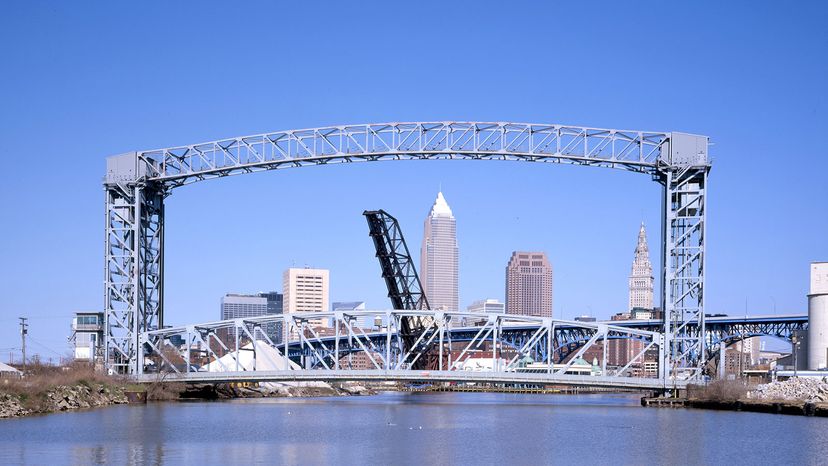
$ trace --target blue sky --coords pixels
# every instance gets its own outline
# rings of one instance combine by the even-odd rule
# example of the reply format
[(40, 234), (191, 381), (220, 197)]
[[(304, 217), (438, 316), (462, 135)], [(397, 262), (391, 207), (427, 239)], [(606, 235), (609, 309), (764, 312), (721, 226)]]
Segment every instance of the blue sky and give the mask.
[[(805, 312), (809, 261), (828, 260), (828, 153), (820, 141), (828, 128), (828, 28), (828, 9), (823, 2), (802, 3), (793, 8), (778, 2), (609, 3), (511, 2), (361, 3), (339, 2), (247, 3), (245, 7), (215, 2), (84, 3), (4, 2), (0, 44), (0, 153), (4, 166), (0, 188), (0, 264), (0, 360), (19, 346), (17, 316), (29, 316), (31, 349), (46, 358), (65, 354), (72, 312), (102, 308), (104, 160), (107, 155), (269, 131), (351, 123), (433, 120), (517, 121), (707, 134), (713, 140), (708, 225), (708, 311), (736, 314)], [(649, 226), (651, 250), (658, 251), (659, 187), (645, 176), (607, 169), (494, 162), (428, 161), (303, 168), (209, 181), (177, 190), (167, 201), (167, 322), (173, 324), (216, 319), (222, 293), (281, 289), (281, 271), (295, 264), (330, 268), (333, 300), (366, 300), (371, 309), (389, 306), (361, 211), (381, 207), (399, 218), (414, 253), (418, 254), (424, 218), (440, 185), (459, 222), (461, 306), (485, 297), (503, 298), (504, 268), (512, 249), (545, 249), (555, 267), (555, 315), (568, 318), (587, 312), (604, 318), (625, 308), (628, 276), (639, 222)]]

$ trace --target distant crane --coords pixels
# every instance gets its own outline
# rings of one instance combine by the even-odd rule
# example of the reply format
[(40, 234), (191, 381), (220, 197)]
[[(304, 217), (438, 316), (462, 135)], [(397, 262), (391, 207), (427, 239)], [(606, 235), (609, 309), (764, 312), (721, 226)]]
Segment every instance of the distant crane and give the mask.
[[(369, 227), (369, 233), (374, 243), (376, 253), (386, 285), (393, 310), (430, 310), (430, 307), (402, 232), (396, 219), (383, 210), (363, 211)], [(418, 340), (423, 343), (428, 338), (420, 338), (433, 324), (432, 317), (409, 316), (401, 318), (400, 327), (400, 334), (405, 349), (413, 349)], [(427, 369), (436, 364), (432, 357), (421, 357), (415, 361), (413, 369)], [(417, 352), (427, 353), (428, 347), (416, 348)]]

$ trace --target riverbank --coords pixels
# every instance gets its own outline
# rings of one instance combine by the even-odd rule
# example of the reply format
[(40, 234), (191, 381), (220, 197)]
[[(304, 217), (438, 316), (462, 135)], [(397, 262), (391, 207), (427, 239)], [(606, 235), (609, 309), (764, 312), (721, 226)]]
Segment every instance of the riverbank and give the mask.
[(23, 379), (3, 379), (0, 383), (0, 419), (52, 413), (130, 403), (144, 403), (148, 401), (171, 401), (201, 399), (265, 398), (289, 397), (321, 397), (373, 395), (389, 387), (349, 382), (334, 384), (315, 382), (248, 384), (186, 385), (181, 383), (163, 382), (144, 384), (135, 384), (123, 377), (112, 377), (93, 371), (91, 367), (79, 365), (64, 367), (40, 366), (30, 367)]
[(93, 371), (89, 366), (78, 366), (61, 367), (35, 366), (28, 369), (24, 378), (18, 379), (4, 379), (0, 385), (0, 418), (6, 418), (65, 411), (128, 403), (127, 393), (131, 391), (144, 391), (143, 387), (131, 385), (124, 380), (108, 377)]
[(707, 386), (689, 387), (687, 398), (644, 397), (641, 401), (642, 406), (663, 407), (675, 408), (680, 407), (699, 409), (737, 411), (762, 413), (828, 417), (828, 382), (824, 379), (793, 378), (788, 380), (753, 386), (749, 386), (740, 381), (715, 381)]
[(765, 400), (749, 399), (727, 400), (712, 400), (692, 399), (686, 401), (686, 406), (690, 408), (701, 409), (722, 410), (776, 414), (801, 415), (808, 416), (828, 417), (828, 403), (816, 403), (807, 401), (795, 400)]

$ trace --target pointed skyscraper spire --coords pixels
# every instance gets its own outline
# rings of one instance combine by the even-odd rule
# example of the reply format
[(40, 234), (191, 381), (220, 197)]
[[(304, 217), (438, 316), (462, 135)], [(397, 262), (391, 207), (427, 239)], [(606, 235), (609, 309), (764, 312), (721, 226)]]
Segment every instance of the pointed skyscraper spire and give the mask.
[(430, 213), (431, 216), (447, 216), (451, 217), (453, 214), (441, 191), (439, 191)]
[(643, 222), (642, 222), (640, 227), (637, 244), (635, 252), (636, 253), (636, 257), (640, 254), (644, 254), (649, 263), (648, 250), (648, 246), (647, 242), (645, 226)]
[(653, 296), (654, 280), (652, 272), (652, 266), (649, 257), (649, 252), (644, 223), (642, 222), (639, 232), (631, 274), (629, 278), (629, 310), (636, 308), (649, 309), (653, 309)]

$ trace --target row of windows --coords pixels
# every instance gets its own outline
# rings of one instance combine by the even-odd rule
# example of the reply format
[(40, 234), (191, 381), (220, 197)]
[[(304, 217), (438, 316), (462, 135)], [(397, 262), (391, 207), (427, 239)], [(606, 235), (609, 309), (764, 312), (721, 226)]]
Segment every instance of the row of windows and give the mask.
[(92, 315), (90, 316), (78, 316), (77, 319), (77, 325), (98, 325), (100, 322), (98, 316)]

